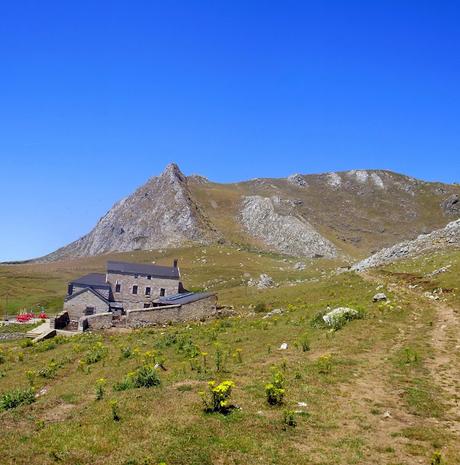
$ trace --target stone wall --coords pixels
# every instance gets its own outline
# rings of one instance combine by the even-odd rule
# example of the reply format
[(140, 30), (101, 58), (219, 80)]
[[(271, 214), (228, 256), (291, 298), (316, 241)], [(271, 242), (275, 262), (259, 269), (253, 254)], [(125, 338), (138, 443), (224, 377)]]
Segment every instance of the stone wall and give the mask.
[(62, 329), (66, 327), (69, 323), (70, 319), (69, 315), (67, 311), (62, 311), (53, 318), (50, 318), (50, 328), (53, 329)]
[[(144, 303), (149, 303), (156, 299), (160, 296), (160, 288), (165, 289), (165, 295), (173, 295), (178, 293), (179, 285), (179, 279), (167, 279), (157, 278), (153, 276), (149, 281), (145, 275), (138, 275), (137, 279), (133, 275), (109, 272), (108, 275), (108, 280), (111, 286), (113, 295), (115, 300), (123, 302), (124, 310), (138, 308), (142, 307)], [(121, 292), (115, 292), (117, 280), (121, 285)], [(138, 293), (133, 295), (132, 290), (134, 285), (138, 285)], [(150, 296), (144, 294), (147, 286), (151, 288)]]
[(77, 321), (83, 316), (85, 316), (85, 311), (87, 307), (93, 307), (95, 313), (103, 313), (108, 312), (109, 308), (108, 304), (89, 290), (87, 290), (80, 294), (64, 302), (64, 311), (68, 312), (70, 320)]
[(113, 317), (112, 313), (109, 312), (105, 313), (101, 313), (87, 316), (80, 318), (78, 330), (82, 331), (87, 330), (98, 330), (107, 329), (113, 326), (112, 321)]
[(133, 328), (161, 324), (167, 324), (177, 322), (183, 322), (195, 320), (202, 320), (214, 316), (216, 313), (217, 298), (214, 294), (208, 297), (197, 301), (182, 305), (175, 305), (149, 308), (147, 309), (132, 309), (127, 311), (126, 318), (126, 326)]

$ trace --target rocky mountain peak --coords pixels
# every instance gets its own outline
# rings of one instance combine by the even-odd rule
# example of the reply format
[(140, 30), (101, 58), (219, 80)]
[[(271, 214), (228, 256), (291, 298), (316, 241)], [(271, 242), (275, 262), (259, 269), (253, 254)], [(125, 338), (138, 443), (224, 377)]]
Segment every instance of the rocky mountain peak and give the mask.
[(169, 163), (159, 177), (161, 179), (168, 180), (172, 183), (179, 181), (180, 182), (185, 182), (186, 178), (176, 163)]

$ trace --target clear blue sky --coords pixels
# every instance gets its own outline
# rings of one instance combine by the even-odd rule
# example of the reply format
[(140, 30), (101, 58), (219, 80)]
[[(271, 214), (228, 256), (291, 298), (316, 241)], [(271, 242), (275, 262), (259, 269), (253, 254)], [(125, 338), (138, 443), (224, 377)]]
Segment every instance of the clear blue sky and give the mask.
[(285, 176), (295, 172), (307, 173), (358, 168), (386, 168), (429, 180), (460, 182), (460, 7), (457, 1), (250, 1), (74, 1), (2, 1), (0, 11), (0, 260), (29, 258), (49, 252), (85, 234), (116, 200), (126, 195), (152, 175), (159, 174), (167, 163), (175, 160), (186, 174), (199, 173), (220, 182), (267, 176)]

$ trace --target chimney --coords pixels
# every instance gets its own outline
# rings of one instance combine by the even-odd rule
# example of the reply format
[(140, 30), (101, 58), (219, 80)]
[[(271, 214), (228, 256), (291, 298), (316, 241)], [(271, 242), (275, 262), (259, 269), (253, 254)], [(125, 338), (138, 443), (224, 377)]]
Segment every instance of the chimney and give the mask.
[(173, 266), (175, 268), (179, 267), (178, 266), (178, 259), (174, 259)]

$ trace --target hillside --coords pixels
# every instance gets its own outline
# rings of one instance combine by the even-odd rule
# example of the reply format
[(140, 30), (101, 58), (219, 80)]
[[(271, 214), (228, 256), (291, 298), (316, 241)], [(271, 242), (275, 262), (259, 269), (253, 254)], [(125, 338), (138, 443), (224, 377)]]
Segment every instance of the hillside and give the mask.
[[(218, 289), (220, 302), (234, 305), (237, 316), (228, 319), (125, 332), (109, 331), (70, 339), (50, 340), (31, 347), (22, 340), (0, 341), (0, 399), (11, 392), (27, 392), (31, 385), (37, 395), (34, 402), (0, 412), (2, 463), (24, 465), (29, 463), (79, 465), (192, 465), (273, 463), (344, 465), (428, 464), (440, 452), (443, 463), (459, 463), (460, 416), (455, 396), (459, 389), (458, 314), (460, 253), (446, 250), (422, 258), (401, 261), (370, 273), (334, 273), (336, 263), (326, 260), (305, 260), (306, 270), (299, 270), (295, 260), (272, 254), (261, 254), (219, 245), (170, 251), (124, 253), (116, 256), (139, 261), (169, 262), (172, 253), (179, 252), (186, 280), (195, 287)], [(68, 261), (0, 267), (0, 276), (11, 273), (5, 281), (22, 280), (18, 287), (33, 295), (37, 284), (26, 280), (35, 277), (59, 288), (71, 274), (103, 267), (103, 256)], [(210, 380), (235, 382), (230, 401), (239, 407), (227, 415), (205, 412), (200, 392), (207, 391)], [(329, 307), (347, 306), (361, 310), (363, 316), (334, 332), (318, 324), (317, 313)], [(131, 372), (159, 361), (165, 369), (157, 368), (158, 386), (120, 389), (119, 385)], [(282, 374), (285, 393), (281, 406), (268, 404), (264, 386), (271, 381), (273, 370)], [(276, 280), (277, 287), (262, 290), (245, 285), (248, 279), (266, 271)], [(266, 311), (281, 307), (285, 313), (268, 318), (254, 311), (254, 305), (264, 303)], [(372, 303), (372, 296), (384, 290), (391, 302)], [(434, 270), (449, 265), (448, 272), (433, 275)], [(283, 342), (287, 344), (287, 350), (278, 350)], [(437, 301), (426, 294), (439, 296)]]
[(313, 175), (292, 175), (287, 178), (254, 180), (230, 184), (218, 184), (199, 176), (185, 176), (175, 164), (170, 164), (160, 176), (154, 177), (130, 196), (118, 202), (87, 235), (40, 260), (47, 261), (135, 250), (148, 250), (197, 244), (226, 243), (302, 257), (363, 257), (380, 249), (444, 226), (450, 220), (458, 218), (460, 186), (426, 182), (387, 171), (377, 170), (363, 170)]

